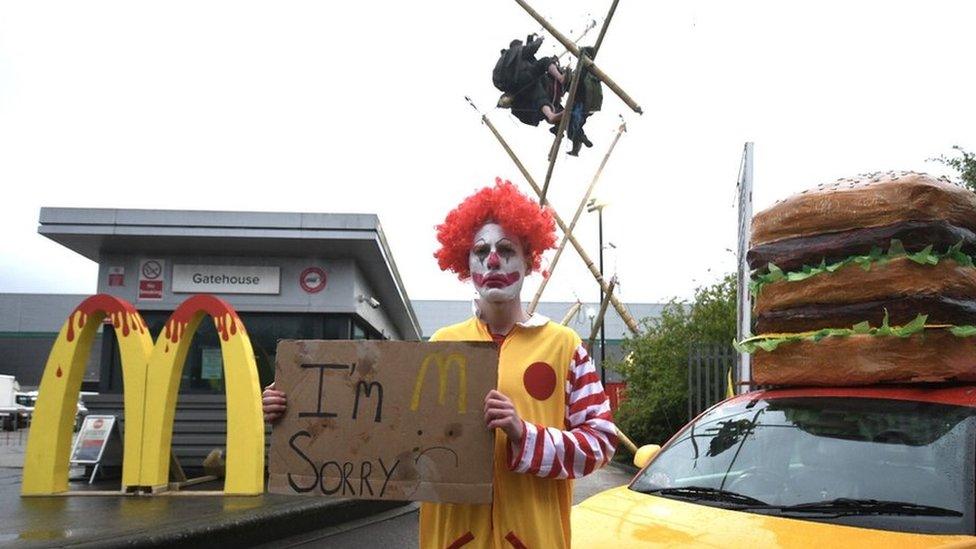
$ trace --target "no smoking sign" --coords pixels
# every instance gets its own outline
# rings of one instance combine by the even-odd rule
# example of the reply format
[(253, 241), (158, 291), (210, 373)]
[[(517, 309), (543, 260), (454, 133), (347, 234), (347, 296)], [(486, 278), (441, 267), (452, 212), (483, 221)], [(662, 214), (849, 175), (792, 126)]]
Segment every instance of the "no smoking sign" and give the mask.
[(155, 280), (159, 278), (162, 274), (162, 266), (160, 260), (148, 260), (143, 262), (141, 269), (141, 273), (144, 279)]
[(140, 262), (138, 300), (161, 300), (163, 297), (163, 260), (155, 259), (147, 259)]

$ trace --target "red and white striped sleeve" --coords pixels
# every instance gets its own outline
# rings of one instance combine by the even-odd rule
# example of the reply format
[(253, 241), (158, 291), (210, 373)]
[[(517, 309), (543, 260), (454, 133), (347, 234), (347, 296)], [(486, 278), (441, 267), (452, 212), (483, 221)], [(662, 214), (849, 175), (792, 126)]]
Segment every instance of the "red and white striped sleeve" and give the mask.
[(618, 442), (608, 398), (601, 383), (600, 378), (586, 350), (581, 343), (576, 350), (570, 365), (565, 389), (566, 395), (565, 430), (523, 421), (524, 435), (520, 448), (511, 447), (509, 469), (515, 472), (535, 475), (540, 477), (561, 479), (582, 477), (607, 463), (612, 457)]

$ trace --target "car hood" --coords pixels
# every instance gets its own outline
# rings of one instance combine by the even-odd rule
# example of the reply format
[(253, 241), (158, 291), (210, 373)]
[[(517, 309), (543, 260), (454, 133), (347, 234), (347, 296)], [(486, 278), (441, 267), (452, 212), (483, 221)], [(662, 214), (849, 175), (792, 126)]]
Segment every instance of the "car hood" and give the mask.
[(976, 547), (976, 536), (914, 534), (861, 528), (755, 514), (702, 505), (639, 493), (620, 486), (598, 494), (572, 508), (572, 539), (574, 547), (612, 547), (618, 549), (633, 547), (746, 547), (750, 548), (849, 547)]

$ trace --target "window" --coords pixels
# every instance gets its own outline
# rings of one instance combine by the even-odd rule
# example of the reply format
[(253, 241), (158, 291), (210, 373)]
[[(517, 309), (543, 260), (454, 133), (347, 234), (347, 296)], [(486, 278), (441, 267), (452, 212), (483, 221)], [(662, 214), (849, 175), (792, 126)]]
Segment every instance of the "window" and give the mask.
[[(246, 327), (253, 348), (260, 381), (262, 387), (272, 382), (274, 378), (276, 348), (279, 341), (285, 339), (350, 339), (351, 320), (350, 315), (246, 313), (240, 312), (240, 316)], [(183, 367), (180, 393), (220, 394), (224, 392), (224, 375), (219, 337), (212, 321), (205, 317), (195, 334)], [(102, 382), (100, 388), (101, 392), (121, 392), (123, 388), (121, 376), (121, 362), (114, 331), (107, 330), (104, 337), (102, 357)], [(143, 316), (154, 339), (162, 332), (165, 323), (171, 313), (148, 311)]]
[[(631, 489), (664, 497), (695, 498), (698, 504), (729, 505), (730, 498), (743, 496), (754, 500), (733, 506), (739, 510), (874, 528), (916, 532), (973, 534), (973, 446), (976, 410), (967, 407), (916, 401), (834, 397), (798, 397), (734, 402), (712, 409), (680, 433), (636, 480)], [(811, 513), (810, 506), (834, 504), (847, 507)], [(897, 510), (878, 511), (878, 502), (887, 502)], [(712, 500), (700, 494), (710, 489)]]

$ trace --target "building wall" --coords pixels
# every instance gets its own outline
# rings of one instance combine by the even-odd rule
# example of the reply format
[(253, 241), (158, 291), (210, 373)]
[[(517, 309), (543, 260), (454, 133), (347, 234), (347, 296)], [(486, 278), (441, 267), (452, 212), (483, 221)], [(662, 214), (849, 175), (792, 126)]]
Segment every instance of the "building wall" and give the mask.
[[(88, 296), (83, 295), (61, 294), (0, 294), (0, 374), (14, 375), (24, 390), (34, 388), (38, 385), (51, 348), (64, 322), (77, 305)], [(98, 382), (101, 351), (101, 328), (94, 341), (83, 381), (89, 386)]]
[(379, 302), (379, 307), (373, 307), (369, 302), (369, 298), (376, 299), (376, 293), (366, 279), (361, 269), (353, 269), (353, 298), (357, 313), (364, 320), (371, 325), (385, 337), (391, 339), (405, 339), (388, 316), (383, 303)]
[[(359, 295), (373, 296), (374, 293), (359, 266), (352, 259), (334, 260), (319, 260), (312, 258), (180, 256), (105, 255), (99, 263), (98, 291), (126, 299), (142, 310), (173, 310), (191, 294), (172, 292), (173, 265), (268, 266), (280, 267), (279, 294), (219, 294), (239, 312), (318, 312), (358, 314), (378, 331), (392, 339), (403, 339), (382, 305), (375, 309), (357, 299)], [(149, 259), (160, 260), (163, 264), (163, 295), (161, 300), (138, 300), (138, 291), (140, 262)], [(315, 293), (306, 292), (300, 285), (300, 275), (308, 267), (319, 267), (325, 271), (327, 281), (325, 289)], [(112, 267), (124, 267), (124, 286), (109, 286), (109, 272)]]
[[(173, 293), (172, 288), (174, 264), (195, 265), (276, 266), (280, 269), (280, 293), (272, 295), (246, 294), (219, 294), (222, 298), (240, 311), (339, 312), (356, 312), (353, 296), (355, 287), (354, 281), (356, 268), (352, 260), (334, 260), (324, 261), (300, 258), (225, 257), (177, 255), (163, 256), (121, 255), (105, 255), (99, 263), (98, 291), (120, 297), (130, 301), (139, 309), (154, 310), (172, 310), (186, 299), (189, 294)], [(155, 259), (163, 261), (163, 295), (161, 300), (138, 300), (138, 291), (140, 262), (145, 259)], [(303, 270), (313, 266), (321, 267), (327, 274), (326, 288), (316, 293), (304, 292), (299, 283), (299, 277)], [(125, 267), (124, 286), (108, 286), (109, 268), (118, 266)]]

